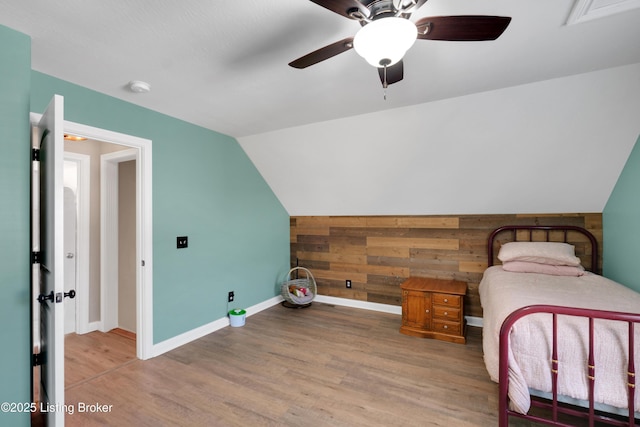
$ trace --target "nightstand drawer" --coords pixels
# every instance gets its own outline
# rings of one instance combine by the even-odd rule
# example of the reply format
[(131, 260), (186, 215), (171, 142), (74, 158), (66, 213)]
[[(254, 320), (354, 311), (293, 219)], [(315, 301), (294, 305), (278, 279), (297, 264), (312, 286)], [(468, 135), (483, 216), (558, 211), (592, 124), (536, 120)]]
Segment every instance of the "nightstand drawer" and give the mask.
[(434, 320), (433, 323), (433, 331), (443, 333), (455, 335), (461, 335), (461, 323), (448, 322), (444, 321)]
[(455, 308), (444, 306), (439, 306), (433, 305), (433, 317), (451, 321), (454, 322), (459, 322), (461, 319), (461, 311), (459, 308)]
[(432, 296), (434, 305), (443, 305), (451, 307), (459, 308), (460, 306), (461, 297), (458, 295), (443, 294), (439, 293), (434, 293)]

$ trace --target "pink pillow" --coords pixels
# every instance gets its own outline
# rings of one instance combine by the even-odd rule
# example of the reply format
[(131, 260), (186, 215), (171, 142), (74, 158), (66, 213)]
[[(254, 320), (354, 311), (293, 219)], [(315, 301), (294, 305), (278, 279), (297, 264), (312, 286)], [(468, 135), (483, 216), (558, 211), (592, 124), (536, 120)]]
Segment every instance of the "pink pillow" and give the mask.
[(498, 259), (503, 263), (511, 261), (522, 261), (553, 265), (560, 265), (579, 266), (581, 263), (579, 258), (575, 256), (575, 250), (574, 246), (566, 243), (554, 242), (508, 242), (501, 246), (498, 256)]
[(578, 277), (584, 275), (585, 272), (582, 266), (553, 265), (522, 261), (509, 261), (502, 264), (502, 266), (505, 271), (516, 272), (545, 274), (559, 276), (574, 276)]

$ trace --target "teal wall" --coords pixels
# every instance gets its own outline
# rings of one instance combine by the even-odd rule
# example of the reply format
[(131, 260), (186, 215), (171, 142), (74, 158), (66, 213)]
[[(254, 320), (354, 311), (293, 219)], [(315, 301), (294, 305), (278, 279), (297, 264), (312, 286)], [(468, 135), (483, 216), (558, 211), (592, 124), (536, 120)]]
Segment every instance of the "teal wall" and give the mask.
[(603, 212), (603, 275), (640, 292), (640, 279), (637, 273), (637, 267), (640, 260), (640, 137), (634, 147), (607, 203)]
[[(35, 112), (43, 112), (54, 93), (64, 96), (66, 120), (152, 140), (153, 162), (153, 286), (154, 344), (226, 316), (227, 310), (227, 292), (235, 291), (237, 303), (245, 307), (264, 301), (278, 294), (277, 284), (288, 271), (289, 255), (289, 216), (235, 139), (34, 71), (32, 77), (31, 109)], [(176, 236), (189, 236), (189, 248), (180, 250), (176, 249)]]
[[(0, 300), (0, 402), (25, 402), (30, 400), (29, 213), (30, 174), (29, 111), (42, 113), (55, 93), (65, 97), (65, 120), (153, 140), (153, 284), (154, 344), (224, 317), (227, 311), (227, 291), (235, 290), (237, 305), (245, 308), (279, 295), (278, 284), (289, 269), (289, 216), (235, 139), (31, 70), (30, 37), (0, 26), (0, 195), (3, 201), (0, 208), (0, 289), (2, 293)], [(0, 425), (29, 425), (28, 414), (0, 414)], [(176, 250), (176, 236), (189, 235), (189, 248)]]
[[(0, 25), (0, 237), (0, 333), (0, 402), (30, 402), (30, 396), (30, 283), (30, 223), (30, 137), (28, 116), (29, 112), (30, 60), (30, 38)], [(0, 425), (27, 426), (31, 423), (29, 414), (21, 414), (0, 412)]]

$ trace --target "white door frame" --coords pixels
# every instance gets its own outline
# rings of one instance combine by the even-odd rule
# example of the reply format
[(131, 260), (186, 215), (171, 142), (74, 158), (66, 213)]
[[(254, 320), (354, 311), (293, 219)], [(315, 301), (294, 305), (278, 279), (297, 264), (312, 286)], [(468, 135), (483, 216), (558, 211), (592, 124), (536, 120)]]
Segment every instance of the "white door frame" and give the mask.
[[(152, 204), (152, 144), (151, 140), (84, 125), (64, 120), (64, 131), (72, 134), (110, 143), (126, 146), (137, 149), (138, 153), (138, 159), (136, 171), (136, 206), (136, 235), (137, 247), (136, 251), (137, 263), (136, 283), (137, 309), (137, 358), (144, 360), (153, 357), (153, 249)], [(41, 115), (32, 112), (30, 116), (31, 121), (37, 123)]]
[(90, 252), (90, 172), (90, 156), (88, 155), (64, 151), (64, 160), (76, 163), (77, 167), (77, 189), (76, 198), (78, 210), (76, 237), (76, 251), (75, 255), (76, 263), (76, 327), (75, 329), (77, 334), (85, 334), (98, 328), (90, 325), (89, 312)]
[(100, 168), (101, 178), (100, 182), (101, 194), (100, 210), (101, 214), (101, 238), (100, 242), (101, 248), (101, 261), (100, 275), (102, 331), (106, 332), (119, 326), (118, 315), (119, 300), (118, 295), (118, 278), (119, 266), (118, 262), (119, 244), (118, 234), (119, 214), (119, 181), (118, 166), (120, 162), (135, 160), (137, 169), (139, 149), (129, 149), (100, 155)]

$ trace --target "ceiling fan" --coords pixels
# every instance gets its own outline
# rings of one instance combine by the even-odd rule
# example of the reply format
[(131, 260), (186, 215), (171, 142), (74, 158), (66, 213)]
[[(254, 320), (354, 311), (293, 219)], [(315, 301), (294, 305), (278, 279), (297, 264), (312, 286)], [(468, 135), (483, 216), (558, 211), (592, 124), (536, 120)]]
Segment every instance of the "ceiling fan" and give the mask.
[(511, 17), (474, 15), (423, 17), (414, 23), (409, 19), (414, 12), (425, 4), (426, 0), (312, 0), (310, 1), (347, 18), (358, 21), (362, 27), (354, 37), (349, 37), (318, 49), (289, 63), (291, 67), (302, 69), (330, 58), (353, 48), (373, 66), (378, 68), (380, 79), (384, 88), (403, 79), (403, 56), (416, 40), (473, 41), (495, 40), (503, 33), (511, 21)]

